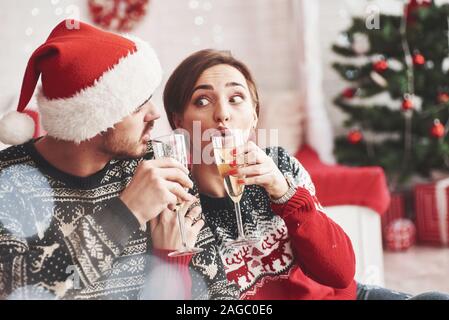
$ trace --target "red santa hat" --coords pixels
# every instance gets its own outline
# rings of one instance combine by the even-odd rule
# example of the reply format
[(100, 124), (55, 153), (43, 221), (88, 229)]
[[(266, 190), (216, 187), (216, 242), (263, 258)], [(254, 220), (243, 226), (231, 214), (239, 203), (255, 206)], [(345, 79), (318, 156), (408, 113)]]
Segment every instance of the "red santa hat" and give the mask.
[(91, 138), (113, 126), (134, 111), (150, 97), (161, 82), (162, 74), (160, 63), (153, 49), (145, 42), (136, 37), (122, 36), (102, 30), (84, 23), (66, 19), (55, 27), (44, 44), (35, 50), (29, 60), (24, 77), (17, 110), (4, 116), (0, 121), (0, 141), (6, 144), (21, 144), (32, 138), (34, 131), (34, 122), (25, 112), (40, 77), (42, 86), (38, 89), (37, 100), (43, 128), (51, 136), (58, 139), (77, 143)]

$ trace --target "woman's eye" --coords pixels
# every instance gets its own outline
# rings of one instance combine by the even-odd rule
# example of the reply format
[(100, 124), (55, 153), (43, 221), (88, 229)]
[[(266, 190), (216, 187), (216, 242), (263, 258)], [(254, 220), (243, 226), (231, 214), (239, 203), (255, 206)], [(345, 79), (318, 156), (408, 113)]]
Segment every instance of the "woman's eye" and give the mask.
[(230, 102), (233, 103), (237, 104), (242, 102), (244, 100), (242, 96), (238, 95), (234, 96), (230, 98)]
[(200, 107), (205, 106), (209, 104), (209, 100), (205, 98), (200, 98), (196, 100), (195, 105), (200, 106)]

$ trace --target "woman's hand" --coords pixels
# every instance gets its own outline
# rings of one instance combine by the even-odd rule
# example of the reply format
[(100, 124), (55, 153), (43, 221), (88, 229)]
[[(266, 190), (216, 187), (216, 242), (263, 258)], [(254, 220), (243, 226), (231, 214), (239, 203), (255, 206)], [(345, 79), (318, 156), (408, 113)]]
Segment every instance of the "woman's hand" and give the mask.
[(250, 141), (244, 146), (232, 150), (236, 157), (236, 161), (230, 165), (235, 168), (228, 173), (231, 175), (240, 177), (237, 183), (248, 185), (254, 184), (262, 186), (272, 198), (277, 199), (283, 196), (288, 190), (289, 186), (284, 176), (271, 158), (260, 148), (253, 142)]
[[(157, 249), (174, 250), (181, 248), (182, 244), (180, 232), (176, 212), (166, 209), (165, 209), (155, 218), (150, 221), (150, 227), (153, 247)], [(198, 205), (191, 209), (185, 216), (184, 220), (185, 224), (186, 241), (187, 247), (193, 247), (195, 244), (199, 233), (204, 224), (204, 220), (200, 219), (202, 215), (202, 211), (201, 206)], [(191, 206), (194, 201), (190, 201), (186, 205)]]

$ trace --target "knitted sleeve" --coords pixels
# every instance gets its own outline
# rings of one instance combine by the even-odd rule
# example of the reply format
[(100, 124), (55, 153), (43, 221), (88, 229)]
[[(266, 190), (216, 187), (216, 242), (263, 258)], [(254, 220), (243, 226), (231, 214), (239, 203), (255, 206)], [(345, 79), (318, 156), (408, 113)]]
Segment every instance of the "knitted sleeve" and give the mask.
[[(61, 245), (59, 243), (55, 243), (47, 247), (39, 247), (31, 245), (33, 238), (43, 236), (42, 233), (35, 235), (35, 231), (30, 226), (30, 217), (24, 215), (26, 207), (23, 199), (16, 194), (10, 191), (10, 186), (2, 183), (0, 197), (0, 299), (13, 298), (9, 296), (14, 293), (19, 299), (22, 295), (17, 290), (25, 286), (38, 283), (45, 278), (42, 272), (41, 274), (43, 264), (48, 255), (52, 253)], [(41, 296), (37, 291), (36, 293), (37, 298)]]
[(91, 214), (85, 214), (78, 221), (56, 220), (50, 207), (41, 204), (40, 199), (29, 199), (9, 185), (6, 179), (2, 179), (2, 191), (0, 195), (0, 297), (5, 298), (12, 294), (24, 298), (28, 296), (42, 297), (55, 295), (62, 299), (68, 290), (81, 290), (87, 286), (91, 285), (100, 277), (101, 273), (111, 268), (114, 259), (120, 255), (124, 248), (130, 235), (139, 228), (139, 224), (126, 207), (119, 199), (112, 200), (106, 207)]
[(272, 203), (272, 210), (284, 219), (288, 229), (297, 262), (301, 268), (309, 277), (322, 284), (336, 288), (346, 288), (353, 280), (355, 273), (355, 258), (351, 242), (341, 227), (326, 215), (316, 196), (314, 185), (308, 173), (296, 158), (289, 156), (281, 147), (278, 151), (278, 165), (283, 172), (290, 171), (299, 186), (295, 195), (286, 204), (280, 205)]
[(64, 245), (63, 247), (67, 249), (81, 279), (87, 285), (91, 285), (106, 271), (112, 268), (112, 264), (122, 253), (131, 235), (138, 230), (140, 226), (137, 220), (131, 212), (119, 198), (112, 198), (105, 207), (96, 212), (84, 215), (79, 221), (72, 232), (65, 234), (63, 239)]

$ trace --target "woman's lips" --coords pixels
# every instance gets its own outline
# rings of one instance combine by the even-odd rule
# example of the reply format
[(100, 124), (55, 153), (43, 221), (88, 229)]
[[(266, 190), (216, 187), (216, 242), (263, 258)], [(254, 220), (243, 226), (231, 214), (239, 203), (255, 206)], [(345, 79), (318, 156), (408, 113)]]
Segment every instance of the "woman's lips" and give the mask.
[(231, 130), (229, 128), (225, 127), (219, 127), (215, 129), (217, 130), (223, 135), (227, 135), (231, 134)]

